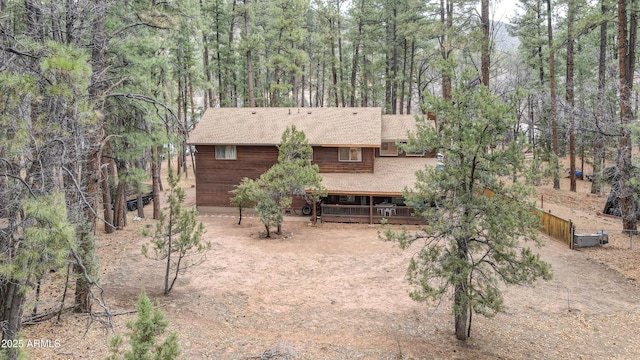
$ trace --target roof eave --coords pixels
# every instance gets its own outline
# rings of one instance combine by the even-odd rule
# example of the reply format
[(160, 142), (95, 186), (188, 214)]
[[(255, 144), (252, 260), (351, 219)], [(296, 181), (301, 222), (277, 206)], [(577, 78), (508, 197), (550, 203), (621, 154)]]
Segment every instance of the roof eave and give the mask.
[[(196, 145), (207, 146), (224, 145), (247, 146), (277, 146), (277, 143), (232, 143), (220, 142), (216, 143), (194, 142), (187, 142), (188, 145)], [(380, 144), (309, 144), (313, 147), (325, 147), (329, 148), (334, 147), (351, 147), (374, 148), (380, 148)]]

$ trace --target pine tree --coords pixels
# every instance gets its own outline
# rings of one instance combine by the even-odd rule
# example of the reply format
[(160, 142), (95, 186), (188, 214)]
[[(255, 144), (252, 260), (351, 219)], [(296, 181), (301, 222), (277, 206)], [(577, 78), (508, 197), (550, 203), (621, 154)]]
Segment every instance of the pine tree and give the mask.
[(308, 2), (300, 0), (276, 0), (268, 3), (268, 18), (265, 28), (265, 38), (267, 49), (271, 49), (268, 59), (268, 65), (273, 71), (269, 80), (270, 106), (280, 106), (295, 105), (294, 101), (289, 95), (294, 88), (296, 80), (301, 74), (301, 66), (308, 61), (308, 54), (301, 48), (306, 35), (304, 23), (309, 6)]
[[(456, 338), (464, 341), (470, 336), (472, 311), (489, 317), (505, 309), (498, 283), (515, 284), (531, 284), (538, 278), (550, 279), (549, 265), (540, 260), (539, 256), (520, 244), (521, 240), (540, 243), (537, 231), (539, 220), (532, 212), (527, 200), (532, 191), (521, 182), (506, 181), (523, 174), (524, 164), (520, 139), (509, 138), (513, 121), (506, 104), (491, 94), (484, 85), (474, 90), (462, 85), (452, 92), (452, 101), (431, 97), (428, 109), (448, 121), (440, 125), (439, 132), (422, 122), (418, 122), (418, 129), (404, 149), (412, 151), (419, 149), (442, 152), (445, 156), (444, 169), (429, 167), (418, 172), (414, 192), (406, 191), (407, 205), (422, 209), (415, 213), (428, 223), (417, 233), (386, 231), (386, 239), (398, 242), (401, 248), (406, 249), (417, 241), (424, 245), (412, 257), (407, 272), (409, 282), (417, 288), (409, 295), (417, 301), (439, 300), (452, 294)], [(496, 193), (493, 197), (485, 195), (486, 188)], [(424, 204), (439, 204), (433, 207)]]
[(271, 229), (274, 225), (280, 229), (283, 220), (283, 209), (287, 207), (291, 204), (291, 198), (284, 198), (278, 203), (274, 198), (266, 194), (261, 194), (259, 199), (255, 208), (256, 212), (260, 217), (265, 229), (267, 238), (271, 238)]
[(178, 184), (178, 178), (170, 167), (167, 182), (170, 186), (167, 198), (169, 206), (168, 214), (161, 212), (150, 246), (154, 254), (150, 254), (148, 246), (143, 245), (142, 251), (145, 256), (155, 258), (159, 260), (166, 260), (166, 268), (164, 278), (164, 294), (169, 295), (180, 273), (192, 266), (198, 265), (204, 261), (206, 252), (210, 247), (210, 243), (203, 240), (201, 236), (205, 233), (204, 225), (197, 221), (197, 209), (182, 209), (186, 197), (185, 192)]
[(305, 196), (309, 190), (314, 193), (316, 199), (326, 195), (326, 191), (321, 183), (322, 179), (318, 165), (312, 163), (312, 149), (303, 131), (298, 131), (294, 125), (286, 129), (278, 146), (279, 153), (277, 163), (260, 176), (256, 210), (261, 217), (267, 231), (267, 237), (271, 236), (269, 228), (274, 225), (278, 228), (277, 232), (280, 233), (283, 218), (282, 213), (291, 203), (291, 196)]
[(236, 185), (234, 189), (229, 192), (233, 195), (230, 201), (232, 205), (238, 206), (239, 212), (239, 218), (238, 225), (240, 225), (242, 220), (242, 209), (256, 205), (257, 199), (258, 187), (258, 183), (254, 180), (245, 177), (241, 180), (240, 184)]
[[(3, 239), (3, 251), (9, 256), (3, 256), (0, 260), (0, 277), (3, 281), (0, 287), (0, 319), (2, 323), (2, 340), (12, 341), (17, 340), (22, 322), (22, 311), (27, 290), (35, 282), (39, 281), (43, 275), (51, 270), (56, 270), (65, 265), (70, 251), (76, 247), (74, 240), (74, 229), (67, 219), (64, 197), (59, 192), (34, 198), (28, 198), (23, 201), (21, 228), (21, 236), (13, 238), (8, 242), (10, 235)], [(3, 349), (9, 359), (18, 359), (19, 348), (9, 348)]]
[(138, 318), (134, 321), (129, 321), (126, 326), (131, 331), (127, 335), (131, 348), (120, 357), (120, 348), (123, 342), (122, 336), (118, 334), (111, 338), (109, 346), (112, 354), (104, 359), (107, 360), (116, 360), (120, 359), (133, 360), (168, 360), (177, 359), (181, 353), (176, 332), (171, 332), (161, 344), (156, 344), (157, 338), (163, 336), (169, 323), (164, 319), (164, 314), (159, 308), (159, 303), (153, 305), (143, 289), (139, 297), (136, 307)]

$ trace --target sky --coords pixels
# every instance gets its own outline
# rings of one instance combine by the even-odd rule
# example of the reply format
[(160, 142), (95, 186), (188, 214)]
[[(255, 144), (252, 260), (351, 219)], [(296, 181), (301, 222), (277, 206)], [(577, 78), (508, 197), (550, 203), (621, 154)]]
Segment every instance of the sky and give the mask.
[[(494, 0), (490, 2), (490, 6), (495, 9), (494, 14), (492, 14), (493, 20), (505, 22), (509, 22), (509, 19), (514, 16), (518, 7), (517, 6), (518, 0)], [(492, 10), (490, 8), (490, 13)]]

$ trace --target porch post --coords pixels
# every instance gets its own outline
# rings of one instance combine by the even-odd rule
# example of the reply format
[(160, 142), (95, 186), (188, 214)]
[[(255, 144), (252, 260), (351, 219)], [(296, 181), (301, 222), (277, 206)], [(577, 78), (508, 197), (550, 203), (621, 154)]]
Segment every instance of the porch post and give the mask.
[(370, 195), (369, 198), (370, 205), (369, 212), (369, 223), (372, 224), (373, 224), (373, 195)]

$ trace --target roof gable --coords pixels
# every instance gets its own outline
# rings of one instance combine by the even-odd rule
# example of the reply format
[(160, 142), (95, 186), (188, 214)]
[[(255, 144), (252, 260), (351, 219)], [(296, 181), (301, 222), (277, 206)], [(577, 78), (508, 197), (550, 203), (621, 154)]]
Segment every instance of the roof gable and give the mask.
[(189, 144), (201, 145), (275, 145), (280, 143), (282, 134), (288, 126), (295, 125), (297, 129), (304, 132), (310, 144), (314, 146), (344, 146), (379, 147), (381, 143), (381, 108), (209, 108), (190, 135)]

